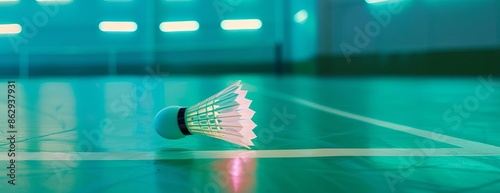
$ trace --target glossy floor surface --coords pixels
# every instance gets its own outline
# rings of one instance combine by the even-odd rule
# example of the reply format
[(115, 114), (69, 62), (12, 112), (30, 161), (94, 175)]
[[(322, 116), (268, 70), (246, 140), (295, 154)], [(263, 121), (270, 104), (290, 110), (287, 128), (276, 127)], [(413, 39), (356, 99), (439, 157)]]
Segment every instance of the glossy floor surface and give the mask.
[[(461, 78), (351, 77), (333, 78), (274, 76), (233, 75), (220, 77), (170, 76), (157, 77), (145, 76), (123, 77), (53, 78), (16, 79), (16, 131), (16, 185), (8, 184), (9, 150), (7, 116), (7, 79), (0, 82), (0, 120), (0, 192), (121, 192), (203, 192), (349, 192), (396, 192), (400, 193), (427, 192), (458, 192), (491, 193), (500, 191), (500, 80), (486, 76)], [(192, 105), (240, 79), (249, 92), (247, 97), (254, 101), (250, 107), (256, 111), (253, 121), (258, 125), (254, 130), (258, 137), (251, 151), (214, 139), (202, 136), (191, 136), (175, 141), (163, 139), (152, 129), (152, 122), (156, 112), (168, 105)]]

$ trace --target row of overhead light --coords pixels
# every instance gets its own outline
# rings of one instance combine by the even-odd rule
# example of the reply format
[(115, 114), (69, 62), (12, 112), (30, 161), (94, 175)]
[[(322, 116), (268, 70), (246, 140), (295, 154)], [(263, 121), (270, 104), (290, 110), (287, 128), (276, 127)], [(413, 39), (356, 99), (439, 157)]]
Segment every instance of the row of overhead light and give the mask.
[[(223, 30), (254, 30), (259, 29), (263, 26), (261, 20), (257, 19), (240, 19), (238, 20), (224, 20), (219, 24)], [(163, 32), (185, 32), (196, 31), (201, 27), (197, 21), (172, 21), (170, 22), (163, 22), (159, 25), (159, 29)], [(104, 21), (99, 24), (99, 29), (104, 32), (133, 32), (137, 30), (137, 25), (135, 22), (127, 21)]]
[[(262, 26), (262, 22), (258, 19), (244, 19), (240, 20), (223, 20), (220, 25), (222, 29), (227, 30), (251, 30), (260, 29)], [(163, 32), (184, 32), (197, 31), (201, 25), (196, 21), (172, 21), (170, 22), (163, 22), (159, 25), (159, 29)], [(130, 21), (104, 21), (99, 23), (99, 29), (104, 32), (134, 32), (138, 29), (137, 23)], [(22, 26), (18, 24), (0, 24), (0, 34), (17, 34), (22, 32)], [(301, 10), (296, 14), (294, 18), (297, 23), (303, 23), (308, 19), (308, 14), (306, 10)], [(58, 4), (69, 3), (73, 0), (36, 0), (37, 2), (42, 3), (60, 3)], [(365, 0), (367, 3), (372, 4), (388, 1), (390, 0)], [(5, 2), (17, 2), (20, 0), (0, 0), (0, 3)], [(130, 0), (104, 0), (107, 1), (132, 1)], [(191, 1), (189, 0), (165, 0), (168, 1)]]
[[(252, 30), (259, 29), (263, 26), (261, 20), (257, 19), (241, 19), (239, 20), (224, 20), (219, 24), (223, 30)], [(159, 25), (159, 29), (163, 32), (184, 32), (197, 31), (200, 27), (199, 22), (192, 20), (194, 21), (175, 21), (163, 22)], [(99, 25), (99, 29), (104, 32), (135, 32), (138, 27), (137, 23), (130, 21), (102, 21)], [(22, 26), (19, 24), (0, 24), (0, 34), (18, 34), (22, 32)], [(36, 0), (37, 2), (42, 3), (56, 3), (60, 4), (71, 3), (73, 0)], [(0, 0), (0, 3), (14, 3), (19, 2), (19, 0)], [(104, 0), (107, 1), (132, 1), (130, 0)], [(165, 0), (170, 1), (172, 0)]]
[[(233, 31), (238, 30), (254, 30), (259, 29), (263, 26), (261, 20), (257, 19), (242, 19), (240, 20), (224, 20), (219, 24), (223, 30)], [(196, 31), (201, 27), (197, 21), (173, 21), (171, 22), (163, 22), (159, 25), (159, 29), (163, 32), (189, 32)], [(135, 32), (138, 27), (137, 23), (130, 21), (102, 21), (99, 25), (99, 29), (104, 32)], [(22, 32), (22, 26), (18, 24), (0, 24), (0, 34), (18, 34)]]

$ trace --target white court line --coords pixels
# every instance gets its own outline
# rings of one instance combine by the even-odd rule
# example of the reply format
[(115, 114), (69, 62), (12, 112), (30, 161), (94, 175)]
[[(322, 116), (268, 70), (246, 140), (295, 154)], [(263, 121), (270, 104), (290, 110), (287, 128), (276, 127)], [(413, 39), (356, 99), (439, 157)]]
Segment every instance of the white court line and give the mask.
[(478, 142), (466, 140), (442, 134), (436, 133), (407, 126), (390, 122), (363, 116), (332, 108), (302, 99), (298, 98), (294, 96), (278, 92), (266, 90), (260, 94), (262, 94), (271, 97), (292, 102), (306, 106), (314, 109), (344, 117), (364, 122), (394, 130), (403, 132), (441, 142), (465, 148), (474, 150), (489, 149), (495, 151), (500, 151), (500, 147), (495, 146)]
[[(421, 149), (381, 148), (375, 148), (371, 149), (361, 148), (350, 148), (346, 149), (336, 148), (329, 148), (327, 149), (306, 149), (284, 150), (235, 150), (213, 151), (173, 151), (151, 152), (20, 152), (16, 153), (16, 161), (25, 161), (29, 160), (46, 161), (56, 160), (67, 161), (72, 161), (76, 160), (89, 161), (150, 160), (169, 160), (192, 159), (213, 159), (246, 158), (300, 158), (323, 157), (360, 156), (380, 157), (383, 156), (415, 156), (422, 157), (427, 156), (438, 157), (461, 156), (478, 156), (487, 157), (496, 156), (500, 158), (500, 152), (488, 150), (478, 151), (469, 150), (461, 148), (439, 148)], [(0, 161), (10, 160), (6, 154), (0, 154)]]

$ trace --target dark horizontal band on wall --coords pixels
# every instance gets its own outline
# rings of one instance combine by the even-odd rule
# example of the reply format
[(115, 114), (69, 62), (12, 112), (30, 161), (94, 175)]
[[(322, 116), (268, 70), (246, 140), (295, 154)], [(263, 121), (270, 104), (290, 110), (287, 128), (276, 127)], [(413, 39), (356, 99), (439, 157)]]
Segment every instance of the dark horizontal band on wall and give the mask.
[[(238, 62), (219, 64), (168, 64), (118, 63), (116, 69), (111, 69), (105, 64), (90, 63), (86, 66), (78, 65), (42, 65), (30, 66), (27, 73), (30, 77), (35, 76), (84, 76), (107, 75), (132, 75), (151, 74), (152, 70), (155, 74), (189, 74), (212, 75), (227, 74), (232, 73), (239, 74), (243, 73), (282, 74), (301, 74), (330, 76), (347, 75), (449, 75), (479, 75), (487, 74), (500, 75), (500, 49), (498, 50), (454, 51), (447, 51), (427, 53), (413, 53), (382, 55), (353, 55), (349, 63), (344, 56), (326, 56), (302, 62), (289, 63), (285, 63), (280, 60), (273, 62), (250, 63)], [(20, 73), (18, 64), (4, 64), (0, 66), (0, 77), (19, 77)]]
[(470, 75), (489, 74), (500, 75), (500, 49), (498, 50), (453, 51), (446, 51), (422, 53), (393, 54), (389, 55), (360, 55), (351, 57), (351, 62), (347, 61), (346, 57), (342, 56), (336, 56), (318, 57), (316, 62), (318, 63), (317, 74), (326, 75)]

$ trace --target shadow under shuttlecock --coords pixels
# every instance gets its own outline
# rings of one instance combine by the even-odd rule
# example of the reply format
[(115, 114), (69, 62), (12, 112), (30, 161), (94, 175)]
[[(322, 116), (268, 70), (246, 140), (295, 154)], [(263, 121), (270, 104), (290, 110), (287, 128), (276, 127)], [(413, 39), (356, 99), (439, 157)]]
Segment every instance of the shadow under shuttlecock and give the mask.
[(173, 192), (190, 192), (192, 188), (190, 184), (193, 178), (193, 170), (196, 160), (187, 159), (183, 160), (155, 160), (154, 163), (155, 172), (156, 186), (159, 190), (169, 190)]
[(158, 151), (159, 152), (164, 152), (179, 151), (193, 151), (190, 149), (183, 148), (179, 148), (165, 147), (167, 148), (163, 148)]
[(189, 160), (194, 158), (193, 152), (192, 151), (194, 150), (182, 148), (162, 148), (155, 152), (155, 160), (161, 161), (170, 160)]

